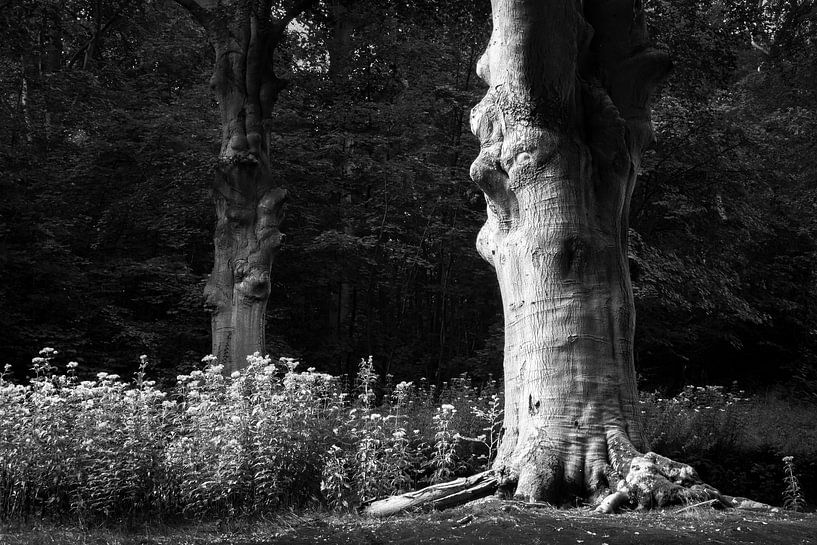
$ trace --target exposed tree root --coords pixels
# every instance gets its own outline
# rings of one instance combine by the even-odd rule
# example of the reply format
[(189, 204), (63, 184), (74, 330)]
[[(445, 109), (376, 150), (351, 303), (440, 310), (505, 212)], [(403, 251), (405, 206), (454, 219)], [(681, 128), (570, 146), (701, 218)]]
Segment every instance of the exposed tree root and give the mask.
[(627, 504), (630, 508), (643, 509), (663, 508), (672, 505), (689, 505), (697, 503), (708, 503), (726, 508), (761, 510), (772, 510), (771, 506), (745, 498), (725, 495), (702, 481), (692, 466), (677, 462), (653, 452), (642, 454), (637, 451), (622, 433), (613, 433), (608, 436), (609, 453), (612, 469), (610, 476), (610, 487), (613, 491), (604, 497), (595, 510), (601, 513), (614, 513), (620, 506)]
[[(715, 507), (770, 511), (772, 506), (744, 498), (729, 496), (702, 482), (693, 468), (652, 452), (641, 454), (634, 449), (626, 438), (616, 437), (612, 438), (610, 447), (611, 469), (609, 473), (611, 493), (599, 495), (601, 499), (594, 511), (601, 513), (613, 513), (624, 506), (641, 510), (663, 508), (673, 505), (707, 505)], [(490, 495), (508, 486), (507, 478), (503, 478), (500, 471), (489, 470), (470, 477), (432, 486), (416, 491), (375, 501), (365, 506), (362, 511), (366, 516), (386, 517), (416, 506), (425, 505), (438, 509), (456, 506)]]

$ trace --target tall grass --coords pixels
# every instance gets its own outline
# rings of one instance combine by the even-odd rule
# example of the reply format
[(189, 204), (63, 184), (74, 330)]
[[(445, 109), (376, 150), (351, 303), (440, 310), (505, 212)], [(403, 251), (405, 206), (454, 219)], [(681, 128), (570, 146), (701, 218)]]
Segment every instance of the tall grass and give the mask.
[[(52, 365), (56, 351), (47, 347), (33, 362), (34, 378), (26, 385), (10, 383), (0, 372), (0, 519), (36, 517), (137, 522), (146, 518), (224, 518), (261, 515), (284, 507), (315, 504), (338, 510), (352, 509), (364, 501), (487, 469), (499, 445), (503, 403), (501, 385), (492, 381), (476, 386), (464, 375), (437, 389), (424, 383), (380, 381), (371, 359), (363, 360), (350, 390), (336, 377), (300, 367), (295, 360), (250, 356), (247, 368), (226, 377), (213, 357), (204, 358), (201, 368), (177, 377), (177, 385), (165, 393), (148, 378), (148, 360), (143, 356), (132, 380), (114, 375), (99, 372), (95, 380), (79, 381), (73, 361), (61, 373)], [(641, 404), (646, 432), (656, 451), (696, 464), (705, 479), (726, 490), (773, 502), (781, 499), (784, 474), (779, 457), (792, 454), (798, 458), (800, 497), (809, 497), (817, 474), (817, 438), (813, 428), (798, 428), (814, 422), (817, 411), (773, 398), (753, 399), (715, 387), (691, 388), (672, 398), (644, 395)], [(800, 443), (789, 435), (799, 433)]]

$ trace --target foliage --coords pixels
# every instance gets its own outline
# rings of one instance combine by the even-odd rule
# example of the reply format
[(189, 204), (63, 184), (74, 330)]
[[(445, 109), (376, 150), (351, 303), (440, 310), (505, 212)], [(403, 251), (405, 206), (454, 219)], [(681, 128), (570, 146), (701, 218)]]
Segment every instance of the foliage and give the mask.
[[(76, 361), (59, 374), (53, 364), (58, 351), (46, 347), (33, 362), (34, 379), (26, 386), (9, 381), (8, 368), (0, 379), (0, 518), (8, 520), (33, 516), (56, 519), (71, 518), (89, 522), (107, 520), (134, 523), (146, 518), (177, 519), (231, 518), (272, 513), (287, 507), (321, 503), (331, 509), (350, 510), (366, 501), (489, 468), (496, 450), (501, 422), (501, 386), (490, 382), (476, 387), (466, 375), (441, 388), (403, 382), (389, 388), (375, 376), (371, 359), (362, 360), (354, 390), (346, 391), (340, 378), (299, 367), (296, 360), (251, 356), (246, 370), (225, 378), (213, 357), (205, 357), (202, 368), (177, 377), (176, 387), (166, 393), (147, 377), (148, 358), (143, 357), (132, 382), (126, 383), (117, 375), (100, 372), (95, 380), (79, 381)], [(786, 505), (803, 508), (802, 498), (817, 489), (817, 438), (813, 431), (814, 409), (773, 398), (752, 398), (717, 387), (689, 388), (673, 398), (643, 395), (641, 403), (645, 435), (655, 451), (692, 462), (707, 482), (726, 491), (776, 504), (783, 488)], [(797, 479), (789, 462), (782, 487), (778, 464), (782, 454), (803, 459)], [(780, 427), (776, 419), (785, 419), (791, 427)]]
[[(106, 519), (134, 522), (146, 517), (225, 518), (267, 513), (285, 507), (322, 501), (335, 508), (351, 508), (365, 500), (407, 490), (449, 475), (459, 456), (455, 428), (472, 435), (482, 427), (498, 425), (476, 411), (470, 420), (456, 419), (450, 404), (439, 408), (434, 389), (420, 389), (403, 382), (378, 407), (370, 393), (379, 386), (370, 359), (361, 362), (356, 400), (343, 391), (340, 379), (314, 370), (296, 371), (299, 362), (284, 357), (278, 364), (257, 355), (248, 358), (248, 368), (226, 378), (212, 356), (205, 358), (203, 369), (177, 376), (177, 386), (167, 394), (146, 377), (147, 358), (143, 356), (133, 382), (126, 383), (117, 375), (101, 372), (95, 380), (81, 381), (76, 377), (77, 363), (72, 361), (61, 375), (52, 363), (58, 351), (47, 347), (33, 362), (34, 377), (29, 385), (13, 384), (5, 372), (0, 379), (0, 519), (36, 516), (59, 518), (69, 516), (87, 521)], [(446, 390), (446, 396), (467, 396), (476, 404), (495, 394), (462, 388)], [(433, 418), (431, 414), (445, 414), (445, 426)], [(483, 470), (491, 460), (481, 455), (478, 462)]]
[(690, 463), (698, 472), (704, 481), (727, 493), (744, 496), (771, 504), (779, 504), (781, 486), (789, 488), (788, 480), (781, 479), (779, 461), (782, 456), (794, 456), (807, 461), (801, 465), (802, 489), (817, 490), (817, 435), (812, 424), (817, 415), (814, 406), (789, 400), (790, 394), (782, 392), (772, 396), (747, 397), (747, 393), (718, 386), (687, 387), (674, 397), (666, 398), (654, 393), (641, 395), (640, 406), (645, 437), (651, 449), (661, 454)]
[[(0, 130), (0, 191), (4, 196), (0, 205), (0, 268), (4, 359), (21, 371), (27, 355), (46, 338), (67, 348), (57, 361), (86, 358), (100, 367), (94, 369), (81, 359), (86, 379), (96, 371), (122, 371), (139, 353), (149, 353), (153, 362), (182, 361), (188, 353), (204, 353), (208, 334), (201, 312), (200, 284), (209, 264), (210, 207), (205, 189), (208, 166), (196, 150), (206, 149), (215, 133), (214, 116), (203, 80), (207, 51), (200, 31), (179, 11), (158, 2), (71, 2), (16, 2), (0, 19), (4, 36), (2, 61), (9, 77), (2, 80), (2, 104), (12, 114)], [(168, 364), (162, 379), (176, 375)], [(24, 83), (28, 100), (22, 105)]]
[(803, 510), (806, 503), (802, 493), (799, 481), (794, 472), (794, 456), (787, 456), (783, 458), (785, 475), (784, 480), (786, 486), (783, 492), (784, 501), (783, 505), (785, 509), (797, 512)]
[(478, 365), (481, 376), (499, 369), (474, 360), (470, 368), (464, 366), (475, 348), (482, 348), (484, 333), (498, 317), (498, 298), (492, 273), (472, 248), (484, 214), (484, 203), (467, 176), (474, 142), (469, 132), (467, 111), (480, 95), (473, 72), (488, 19), (479, 20), (480, 12), (437, 7), (407, 10), (395, 1), (387, 17), (379, 17), (371, 2), (342, 3), (346, 10), (315, 16), (312, 40), (290, 46), (297, 61), (290, 92), (281, 97), (273, 120), (282, 156), (281, 168), (293, 194), (288, 213), (288, 239), (278, 261), (280, 298), (273, 297), (270, 334), (282, 336), (308, 360), (320, 362), (320, 367), (352, 376), (359, 353), (374, 354), (381, 374), (395, 374), (402, 380), (424, 376), (436, 384)]
[[(267, 336), (272, 355), (299, 355), (323, 371), (354, 376), (359, 353), (374, 354), (378, 373), (406, 380), (422, 376), (437, 385), (464, 372), (483, 379), (502, 370), (502, 335), (499, 299), (492, 270), (478, 258), (472, 244), (484, 218), (484, 201), (467, 174), (477, 145), (468, 128), (468, 110), (483, 94), (473, 70), (490, 32), (487, 1), (415, 2), (327, 1), (297, 20), (280, 50), (276, 70), (291, 80), (273, 112), (271, 148), (276, 174), (291, 194), (285, 244), (274, 267)], [(119, 2), (15, 1), (2, 14), (0, 109), (8, 122), (0, 126), (0, 296), (4, 357), (22, 377), (27, 357), (47, 340), (66, 348), (54, 361), (80, 360), (83, 379), (99, 371), (122, 372), (138, 354), (149, 354), (159, 381), (168, 384), (207, 347), (209, 331), (200, 291), (212, 262), (212, 205), (207, 193), (218, 132), (217, 111), (206, 85), (212, 60), (202, 29), (172, 1)], [(720, 2), (651, 0), (644, 4), (657, 43), (670, 51), (676, 68), (655, 106), (657, 147), (644, 159), (631, 206), (631, 264), (637, 311), (636, 363), (644, 385), (670, 395), (691, 384), (730, 384), (756, 389), (775, 382), (796, 382), (799, 394), (817, 396), (815, 288), (814, 141), (815, 128), (814, 29), (809, 2)]]
[(689, 386), (673, 397), (665, 399), (655, 394), (642, 394), (640, 402), (642, 406), (642, 414), (647, 425), (645, 432), (653, 448), (660, 452), (678, 452), (678, 459), (686, 460), (690, 454), (704, 452), (719, 456), (735, 450), (741, 442), (746, 424), (749, 398), (739, 397), (745, 393), (725, 391), (723, 387), (717, 386), (697, 387)]
[[(636, 345), (638, 366), (647, 384), (673, 393), (690, 384), (729, 383), (735, 379), (752, 386), (786, 379), (793, 374), (806, 377), (815, 365), (812, 335), (815, 249), (813, 174), (816, 165), (810, 152), (815, 133), (814, 80), (808, 73), (813, 62), (814, 27), (801, 12), (810, 2), (669, 2), (656, 0), (646, 3), (656, 40), (672, 54), (676, 70), (663, 89), (654, 111), (658, 145), (646, 158), (633, 199), (631, 249), (638, 324)], [(796, 36), (794, 49), (782, 47), (783, 36)]]

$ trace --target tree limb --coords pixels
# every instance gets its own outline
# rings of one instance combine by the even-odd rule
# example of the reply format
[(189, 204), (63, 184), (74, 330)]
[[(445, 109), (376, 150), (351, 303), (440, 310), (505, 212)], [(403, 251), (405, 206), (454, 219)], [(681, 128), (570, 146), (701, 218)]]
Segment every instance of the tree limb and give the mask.
[(126, 0), (120, 4), (118, 8), (110, 18), (85, 42), (72, 56), (66, 65), (72, 66), (78, 59), (81, 54), (87, 50), (89, 46), (103, 34), (119, 17), (127, 6), (133, 3)]
[(492, 469), (469, 477), (427, 487), (423, 489), (375, 501), (365, 505), (362, 511), (366, 516), (383, 517), (392, 515), (410, 508), (424, 504), (429, 504), (436, 508), (441, 509), (458, 505), (489, 495), (496, 490), (499, 482), (496, 474)]
[(196, 0), (175, 0), (175, 2), (184, 8), (203, 26), (207, 28), (212, 19), (212, 17), (209, 11), (201, 6)]

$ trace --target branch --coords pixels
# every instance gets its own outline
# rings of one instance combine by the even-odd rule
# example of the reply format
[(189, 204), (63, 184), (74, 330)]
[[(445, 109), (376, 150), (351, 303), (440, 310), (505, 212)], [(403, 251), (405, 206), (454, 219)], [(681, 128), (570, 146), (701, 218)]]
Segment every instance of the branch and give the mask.
[(130, 2), (124, 0), (119, 6), (115, 13), (74, 53), (66, 65), (71, 66), (78, 60), (79, 56), (113, 24), (119, 17)]
[(765, 46), (757, 41), (756, 40), (754, 35), (749, 32), (751, 46), (761, 52), (768, 57), (770, 55), (770, 51), (769, 47)]
[(648, 109), (651, 96), (655, 89), (670, 72), (672, 64), (666, 52), (651, 47), (641, 2), (632, 0), (588, 0), (583, 8), (586, 20), (593, 28), (594, 34), (589, 47), (597, 61), (599, 69), (597, 74), (624, 118), (639, 117), (649, 119)]
[(377, 517), (386, 517), (416, 506), (428, 504), (437, 509), (442, 509), (465, 503), (492, 494), (498, 487), (498, 478), (492, 469), (469, 477), (457, 479), (449, 482), (430, 486), (423, 489), (375, 501), (364, 505), (362, 509), (364, 515)]
[(209, 11), (201, 6), (196, 0), (175, 0), (175, 2), (188, 11), (203, 27), (207, 28), (211, 21), (212, 17)]

